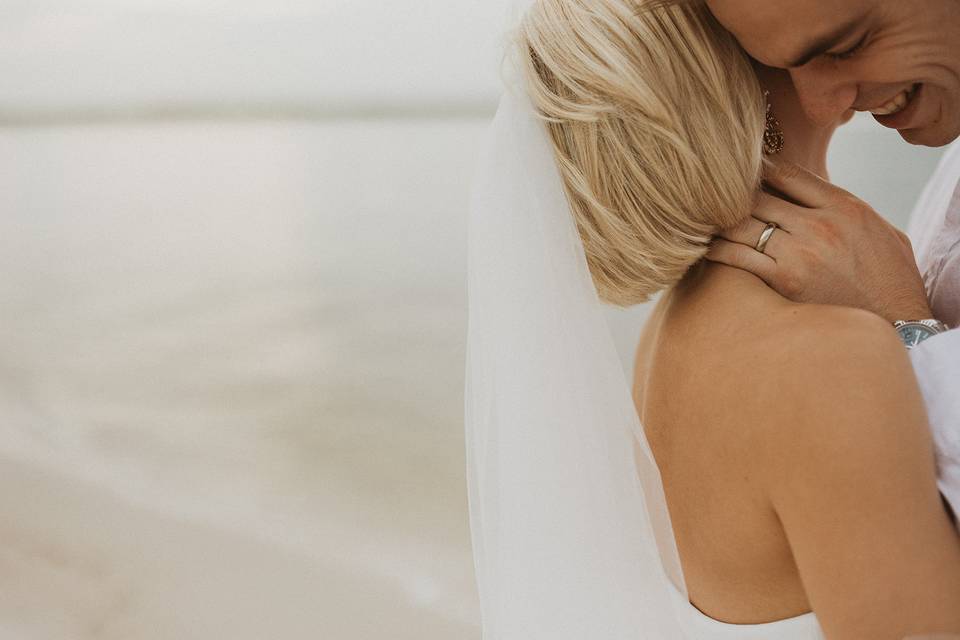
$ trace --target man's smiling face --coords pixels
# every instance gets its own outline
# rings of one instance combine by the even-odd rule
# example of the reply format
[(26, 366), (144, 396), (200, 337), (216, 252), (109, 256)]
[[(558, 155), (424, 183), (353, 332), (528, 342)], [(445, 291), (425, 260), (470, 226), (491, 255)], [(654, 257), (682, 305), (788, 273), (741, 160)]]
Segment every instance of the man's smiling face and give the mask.
[(841, 120), (849, 110), (870, 111), (881, 125), (897, 129), (906, 141), (929, 146), (943, 146), (960, 136), (960, 0), (707, 0), (707, 4), (720, 22), (735, 35), (749, 54), (766, 65), (789, 70), (808, 118), (823, 125)]

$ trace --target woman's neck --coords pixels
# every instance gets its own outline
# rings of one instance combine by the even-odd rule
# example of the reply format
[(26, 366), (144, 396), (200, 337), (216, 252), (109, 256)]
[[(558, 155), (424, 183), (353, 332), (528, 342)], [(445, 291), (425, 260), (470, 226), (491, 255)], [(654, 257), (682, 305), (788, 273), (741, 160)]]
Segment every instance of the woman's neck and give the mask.
[(754, 301), (762, 301), (766, 304), (787, 301), (762, 280), (749, 272), (719, 263), (703, 260), (691, 268), (682, 280), (671, 289), (670, 293), (677, 298), (701, 308), (708, 307), (715, 311), (720, 308), (729, 306), (731, 312), (742, 311), (745, 304), (750, 307)]
[(829, 179), (826, 162), (828, 148), (835, 129), (852, 116), (852, 111), (843, 119), (825, 126), (816, 124), (809, 119), (804, 111), (791, 78), (786, 71), (765, 67), (755, 62), (755, 67), (760, 83), (769, 93), (768, 99), (772, 115), (779, 121), (784, 137), (784, 149), (775, 157), (779, 160), (795, 163), (815, 173), (825, 179)]
[[(826, 126), (814, 124), (805, 114), (789, 74), (781, 70), (754, 64), (762, 87), (768, 90), (772, 113), (779, 122), (784, 135), (784, 147), (775, 159), (797, 164), (829, 181), (826, 163), (828, 147), (836, 128), (852, 116), (852, 111), (844, 119)], [(745, 299), (762, 304), (786, 303), (786, 299), (767, 286), (761, 279), (745, 271), (704, 260), (693, 266), (683, 279), (669, 293), (669, 297), (698, 307), (705, 304), (715, 309), (730, 307), (729, 311), (736, 314)]]

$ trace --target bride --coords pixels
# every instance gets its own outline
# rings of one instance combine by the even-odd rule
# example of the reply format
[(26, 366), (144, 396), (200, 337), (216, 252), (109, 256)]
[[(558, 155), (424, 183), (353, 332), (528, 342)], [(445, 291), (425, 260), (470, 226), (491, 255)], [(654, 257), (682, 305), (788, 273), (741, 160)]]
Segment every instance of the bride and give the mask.
[[(804, 117), (787, 74), (752, 64), (700, 3), (641, 0), (535, 0), (516, 31), (507, 84), (477, 169), (470, 209), (466, 413), (470, 512), (485, 639), (892, 638), (960, 631), (960, 540), (937, 490), (932, 441), (921, 398), (905, 349), (890, 326), (874, 315), (855, 309), (792, 303), (746, 272), (703, 260), (715, 233), (735, 225), (757, 238), (757, 259), (774, 259), (791, 229), (775, 227), (782, 206), (814, 206), (834, 125), (819, 128)], [(634, 305), (664, 291), (639, 337), (632, 384), (626, 380), (603, 315), (603, 304)], [(794, 202), (789, 205), (761, 191), (761, 176), (767, 189)], [(760, 220), (748, 219), (758, 198)]]

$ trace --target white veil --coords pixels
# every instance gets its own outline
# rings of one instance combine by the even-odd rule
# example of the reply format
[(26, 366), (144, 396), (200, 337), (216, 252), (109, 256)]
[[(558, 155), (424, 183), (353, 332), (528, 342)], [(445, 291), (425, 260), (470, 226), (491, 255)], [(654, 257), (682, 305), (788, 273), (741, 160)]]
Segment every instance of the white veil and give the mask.
[(686, 637), (677, 607), (689, 606), (659, 473), (637, 416), (630, 390), (589, 271), (544, 124), (536, 117), (514, 64), (482, 150), (471, 192), (468, 233), (468, 321), (465, 410), (470, 517), (485, 640), (681, 640)]

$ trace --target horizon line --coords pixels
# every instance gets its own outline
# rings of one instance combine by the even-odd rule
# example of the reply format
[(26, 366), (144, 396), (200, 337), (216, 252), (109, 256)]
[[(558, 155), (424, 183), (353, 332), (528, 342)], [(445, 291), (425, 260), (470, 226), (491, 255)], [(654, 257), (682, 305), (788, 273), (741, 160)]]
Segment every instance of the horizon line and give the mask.
[[(486, 101), (477, 101), (413, 103), (347, 103), (331, 106), (311, 104), (282, 103), (255, 105), (232, 105), (220, 103), (200, 103), (136, 104), (121, 106), (80, 106), (57, 108), (0, 108), (0, 128), (126, 124), (147, 123), (165, 123), (213, 121), (306, 121), (310, 122), (341, 121), (478, 119), (492, 117), (496, 111), (497, 99)], [(859, 112), (845, 127), (860, 129), (874, 122)]]
[(238, 121), (299, 121), (461, 119), (468, 119), (492, 117), (496, 109), (496, 101), (413, 104), (408, 103), (352, 104), (329, 106), (302, 104), (238, 105), (191, 103), (175, 104), (144, 104), (110, 107), (105, 106), (50, 108), (0, 108), (0, 128), (40, 126), (63, 126), (93, 124), (115, 124), (147, 122), (182, 122), (215, 120)]

